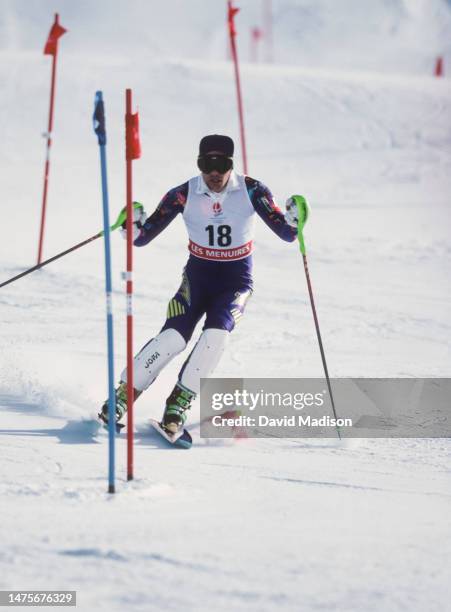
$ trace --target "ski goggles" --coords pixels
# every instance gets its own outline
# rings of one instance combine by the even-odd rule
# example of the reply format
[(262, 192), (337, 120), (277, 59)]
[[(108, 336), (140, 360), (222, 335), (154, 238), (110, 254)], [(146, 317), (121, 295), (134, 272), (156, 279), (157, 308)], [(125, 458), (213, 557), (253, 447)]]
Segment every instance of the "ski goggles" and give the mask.
[(197, 161), (198, 167), (202, 173), (208, 174), (214, 171), (216, 171), (221, 174), (224, 174), (233, 168), (233, 158), (222, 155), (207, 155), (205, 156), (199, 156)]

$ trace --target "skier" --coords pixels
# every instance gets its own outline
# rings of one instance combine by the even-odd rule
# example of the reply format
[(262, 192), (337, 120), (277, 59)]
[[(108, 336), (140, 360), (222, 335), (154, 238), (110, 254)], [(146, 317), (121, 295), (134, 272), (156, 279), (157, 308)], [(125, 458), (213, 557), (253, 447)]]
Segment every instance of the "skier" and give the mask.
[[(165, 195), (154, 212), (148, 218), (142, 209), (134, 211), (133, 228), (134, 245), (138, 247), (146, 245), (162, 232), (177, 215), (181, 212), (189, 235), (189, 258), (183, 271), (181, 286), (168, 304), (166, 320), (160, 332), (145, 345), (134, 358), (134, 399), (150, 386), (164, 367), (186, 347), (199, 320), (206, 315), (201, 335), (181, 369), (176, 383), (168, 398), (160, 426), (171, 436), (181, 431), (186, 420), (186, 412), (200, 390), (200, 378), (210, 376), (221, 358), (231, 332), (243, 314), (247, 302), (252, 293), (252, 243), (255, 212), (283, 240), (293, 242), (297, 235), (297, 206), (291, 198), (287, 199), (285, 216), (278, 207), (269, 189), (258, 180), (236, 173), (233, 169), (234, 142), (230, 137), (215, 134), (206, 136), (200, 142), (197, 164), (201, 174), (172, 189)], [(127, 371), (123, 370), (116, 394), (116, 420), (120, 421), (127, 409)], [(108, 400), (98, 416), (107, 424), (108, 418)], [(122, 235), (126, 237), (125, 223)]]

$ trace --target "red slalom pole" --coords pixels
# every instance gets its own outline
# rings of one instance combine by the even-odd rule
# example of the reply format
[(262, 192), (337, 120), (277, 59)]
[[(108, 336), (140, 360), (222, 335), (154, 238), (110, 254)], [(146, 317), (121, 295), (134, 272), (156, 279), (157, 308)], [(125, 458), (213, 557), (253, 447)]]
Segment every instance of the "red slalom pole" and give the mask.
[(44, 174), (44, 182), (39, 239), (37, 264), (41, 264), (42, 257), (44, 234), (46, 212), (49, 174), (50, 166), (50, 155), (52, 140), (52, 136), (56, 79), (56, 69), (58, 49), (58, 40), (67, 30), (59, 24), (59, 16), (56, 12), (54, 22), (51, 28), (44, 50), (44, 55), (53, 55), (52, 68), (48, 125), (47, 132), (43, 135), (47, 138), (46, 151), (46, 158)]
[[(133, 284), (132, 280), (133, 258), (133, 224), (128, 222), (127, 227), (126, 285), (127, 339), (127, 405), (128, 409), (127, 426), (127, 480), (132, 480), (134, 468), (133, 459), (133, 414), (134, 392), (133, 359), (133, 315), (132, 304)], [(132, 101), (132, 93), (130, 89), (126, 89), (126, 202), (127, 220), (132, 219), (133, 212), (132, 207), (132, 159), (129, 153), (128, 140), (128, 135)]]
[[(134, 402), (133, 349), (133, 309), (132, 305), (133, 287), (132, 277), (133, 265), (133, 223), (128, 221), (126, 225), (127, 231), (126, 284), (127, 324), (127, 441), (127, 480), (132, 480), (134, 476), (133, 447), (133, 406)], [(140, 157), (139, 126), (138, 113), (132, 115), (132, 89), (126, 89), (126, 113), (125, 117), (126, 133), (126, 210), (127, 220), (133, 220), (132, 187), (132, 160)]]
[(228, 0), (228, 21), (230, 40), (230, 45), (234, 66), (237, 96), (239, 119), (241, 144), (243, 160), (243, 168), (244, 174), (247, 174), (247, 158), (245, 136), (243, 107), (241, 89), (237, 51), (236, 44), (236, 32), (234, 20), (236, 13), (238, 13), (240, 9), (233, 7), (232, 0)]

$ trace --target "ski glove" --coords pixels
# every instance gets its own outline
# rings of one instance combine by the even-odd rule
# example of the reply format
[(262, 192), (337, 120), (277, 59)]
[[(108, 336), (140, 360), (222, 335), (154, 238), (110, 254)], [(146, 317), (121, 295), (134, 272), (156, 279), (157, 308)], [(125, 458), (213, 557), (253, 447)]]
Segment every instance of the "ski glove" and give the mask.
[[(133, 209), (133, 241), (137, 239), (141, 233), (141, 229), (145, 222), (147, 218), (147, 214), (145, 212), (143, 208)], [(123, 239), (127, 240), (127, 219), (122, 225), (120, 232)]]
[(289, 197), (286, 202), (286, 208), (285, 219), (286, 223), (292, 227), (297, 228), (298, 224), (298, 209), (296, 203), (293, 199), (293, 197)]

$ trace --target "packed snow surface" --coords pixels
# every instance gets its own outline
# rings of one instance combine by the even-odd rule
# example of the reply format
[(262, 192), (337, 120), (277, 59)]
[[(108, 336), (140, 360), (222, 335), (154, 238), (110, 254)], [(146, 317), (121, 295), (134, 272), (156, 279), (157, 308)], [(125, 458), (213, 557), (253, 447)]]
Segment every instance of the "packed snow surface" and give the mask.
[[(136, 405), (135, 480), (125, 480), (126, 444), (124, 433), (117, 441), (117, 495), (107, 495), (107, 435), (94, 418), (107, 393), (103, 244), (101, 239), (0, 290), (1, 522), (0, 589), (76, 589), (80, 610), (232, 610), (443, 611), (448, 607), (451, 509), (449, 439), (359, 440), (355, 441), (274, 439), (214, 440), (199, 438), (199, 408), (196, 403), (187, 422), (195, 444), (189, 452), (170, 449), (149, 430), (148, 418), (158, 418), (188, 351), (175, 360)], [(310, 271), (329, 368), (333, 376), (396, 377), (448, 376), (450, 362), (451, 80), (432, 77), (436, 56), (450, 57), (451, 5), (444, 0), (273, 0), (273, 63), (249, 63), (249, 27), (262, 24), (262, 2), (243, 0), (237, 22), (249, 157), (249, 174), (267, 183), (282, 206), (289, 194), (304, 193), (313, 209), (305, 234)], [(55, 10), (69, 31), (60, 41), (55, 122), (44, 258), (51, 256), (97, 233), (102, 225), (98, 145), (90, 124), (95, 90), (103, 89), (107, 116), (110, 207), (113, 218), (125, 203), (124, 90), (131, 86), (141, 122), (142, 158), (134, 163), (134, 195), (150, 213), (167, 190), (194, 175), (198, 139), (210, 132), (228, 133), (236, 140), (236, 168), (242, 168), (232, 67), (227, 58), (224, 3), (217, 0), (98, 2), (1, 0), (1, 200), (0, 282), (35, 264), (40, 212), (46, 123), (51, 59), (41, 53)], [(300, 254), (295, 244), (284, 243), (257, 221), (254, 294), (215, 375), (222, 377), (321, 377), (323, 373)], [(135, 251), (135, 349), (159, 331), (187, 256), (184, 224), (179, 217), (152, 244)], [(113, 234), (113, 260), (116, 378), (125, 362), (124, 241)]]

